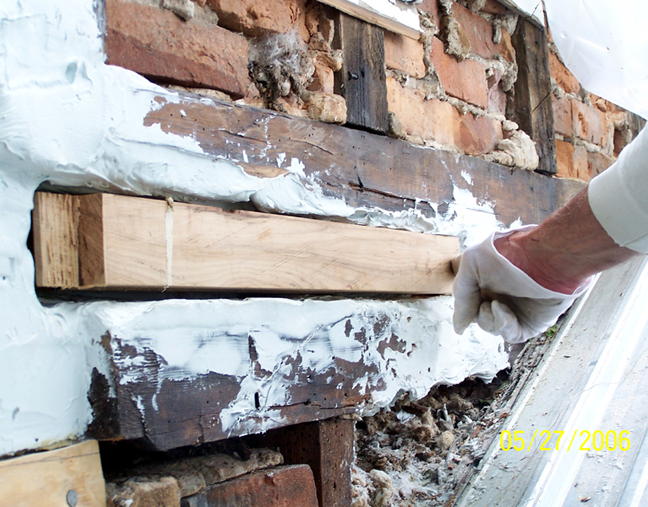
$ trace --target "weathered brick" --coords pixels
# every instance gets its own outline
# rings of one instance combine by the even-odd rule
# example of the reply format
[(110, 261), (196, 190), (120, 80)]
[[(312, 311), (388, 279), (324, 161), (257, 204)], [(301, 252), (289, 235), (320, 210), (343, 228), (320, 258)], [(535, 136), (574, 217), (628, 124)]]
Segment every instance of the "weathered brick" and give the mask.
[(609, 167), (614, 163), (614, 159), (602, 153), (596, 152), (587, 152), (588, 162), (588, 167), (589, 177), (592, 178), (601, 173)]
[(493, 58), (499, 55), (510, 61), (514, 61), (515, 53), (512, 44), (510, 34), (504, 30), (502, 32), (502, 41), (497, 44), (493, 41), (493, 26), (489, 21), (458, 3), (454, 2), (452, 9), (453, 15), (459, 24), (462, 32), (465, 36), (470, 45), (470, 51), (487, 59)]
[(309, 86), (308, 89), (312, 91), (318, 91), (331, 94), (334, 92), (334, 71), (327, 65), (316, 60), (314, 65), (315, 69), (313, 76), (313, 80)]
[(563, 178), (578, 178), (574, 167), (574, 145), (568, 142), (560, 140), (556, 140), (556, 157), (557, 167), (556, 176)]
[(402, 87), (396, 80), (389, 78), (387, 84), (389, 111), (396, 116), (402, 134), (410, 137), (419, 138), (423, 141), (432, 141), (447, 147), (455, 148), (460, 152), (472, 155), (484, 154), (492, 151), (503, 136), (500, 122), (487, 117), (477, 117), (471, 114), (463, 115), (449, 103), (436, 99), (425, 100), (423, 93), (418, 90)]
[(106, 505), (109, 507), (177, 507), (180, 503), (180, 489), (175, 478), (171, 477), (152, 478), (142, 477), (133, 477), (121, 484), (111, 483), (107, 483), (107, 492)]
[(487, 79), (488, 91), (488, 111), (494, 113), (505, 115), (507, 102), (507, 94), (502, 89), (500, 85), (502, 74), (501, 72), (495, 71), (495, 73)]
[(549, 51), (549, 61), (550, 75), (563, 90), (568, 93), (572, 93), (577, 94), (580, 90), (580, 84), (576, 77), (568, 70), (554, 53), (553, 51)]
[(445, 146), (455, 146), (456, 132), (460, 122), (459, 112), (450, 104), (436, 99), (426, 100), (422, 92), (411, 88), (403, 88), (394, 78), (387, 78), (387, 87), (388, 106), (390, 113), (394, 114), (402, 131), (400, 134), (412, 137), (419, 137), (423, 140), (430, 140)]
[(106, 48), (108, 63), (125, 67), (151, 78), (184, 85), (220, 89), (238, 98), (243, 96), (250, 82), (247, 71), (248, 45), (246, 38), (215, 25), (208, 25), (192, 21), (184, 22), (170, 11), (120, 0), (106, 0), (107, 25)]
[(432, 44), (432, 51), (431, 58), (440, 81), (447, 94), (471, 103), (480, 107), (486, 108), (488, 104), (488, 91), (485, 66), (477, 61), (469, 60), (459, 61), (445, 53), (443, 43), (434, 36)]
[(484, 6), (481, 10), (484, 12), (492, 14), (506, 14), (511, 12), (507, 8), (495, 0), (487, 0)]
[(554, 129), (556, 132), (568, 137), (572, 137), (574, 135), (572, 113), (572, 100), (566, 97), (558, 99), (552, 96), (552, 104), (554, 124)]
[(423, 0), (421, 4), (417, 5), (418, 8), (423, 11), (429, 15), (431, 20), (439, 27), (440, 25), (440, 20), (438, 0)]
[(405, 36), (386, 31), (384, 38), (385, 62), (388, 68), (399, 70), (413, 77), (420, 78), (424, 76), (426, 72), (424, 61), (425, 50), (422, 42)]
[(613, 125), (606, 115), (597, 108), (574, 100), (572, 102), (572, 110), (573, 130), (576, 136), (606, 149), (611, 146), (613, 139)]
[(312, 471), (307, 465), (294, 465), (274, 468), (266, 471), (256, 472), (211, 487), (203, 493), (183, 499), (183, 506), (192, 507), (202, 505), (241, 507), (261, 506), (266, 507), (317, 507), (318, 503)]
[(580, 145), (574, 146), (573, 164), (575, 173), (578, 179), (585, 181), (588, 181), (590, 178), (588, 157), (588, 153), (585, 147)]
[(258, 36), (268, 32), (284, 33), (296, 29), (304, 40), (308, 40), (308, 32), (306, 28), (305, 13), (305, 0), (207, 0), (207, 5), (218, 14), (220, 25), (234, 31), (238, 31), (250, 36)]
[(455, 143), (456, 147), (462, 152), (469, 155), (479, 155), (488, 153), (494, 150), (498, 142), (503, 139), (503, 135), (500, 121), (481, 116), (476, 116), (470, 113), (461, 116), (460, 125)]

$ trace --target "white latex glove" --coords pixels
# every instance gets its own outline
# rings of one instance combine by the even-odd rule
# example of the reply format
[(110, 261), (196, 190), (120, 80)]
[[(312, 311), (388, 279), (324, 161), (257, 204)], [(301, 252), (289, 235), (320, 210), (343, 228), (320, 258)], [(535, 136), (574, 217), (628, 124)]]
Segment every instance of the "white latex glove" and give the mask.
[[(485, 331), (503, 336), (508, 343), (518, 343), (523, 342), (543, 332), (555, 323), (560, 315), (569, 308), (576, 298), (583, 294), (589, 285), (589, 281), (575, 292), (569, 295), (547, 289), (536, 282), (497, 251), (493, 241), (516, 231), (510, 231), (495, 233), (481, 243), (466, 250), (462, 256), (453, 287), (455, 302), (453, 321), (455, 332), (461, 335), (471, 322), (476, 322)], [(528, 226), (515, 230), (524, 230), (535, 226)]]

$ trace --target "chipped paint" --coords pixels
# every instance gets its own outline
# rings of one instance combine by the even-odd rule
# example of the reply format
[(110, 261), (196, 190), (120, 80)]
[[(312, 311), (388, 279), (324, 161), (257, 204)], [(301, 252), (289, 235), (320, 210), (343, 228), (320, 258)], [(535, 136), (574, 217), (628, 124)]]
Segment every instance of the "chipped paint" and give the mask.
[[(507, 361), (499, 340), (473, 332), (459, 339), (450, 329), (450, 301), (446, 298), (423, 300), (416, 303), (327, 301), (281, 302), (283, 315), (291, 330), (267, 313), (274, 307), (268, 300), (252, 300), (239, 305), (238, 322), (205, 311), (209, 305), (221, 308), (235, 305), (226, 301), (162, 301), (143, 304), (113, 302), (41, 304), (34, 291), (34, 263), (27, 247), (34, 190), (45, 180), (57, 185), (212, 202), (251, 202), (263, 209), (288, 213), (343, 217), (357, 223), (457, 234), (470, 238), (497, 224), (491, 204), (476, 202), (469, 191), (458, 188), (447, 212), (440, 213), (432, 220), (418, 211), (390, 212), (374, 208), (353, 208), (341, 200), (325, 196), (313, 175), (305, 177), (301, 160), (291, 158), (288, 173), (268, 179), (247, 174), (240, 165), (207, 155), (193, 138), (163, 132), (159, 125), (144, 125), (146, 116), (166, 103), (181, 103), (179, 94), (156, 86), (132, 72), (104, 64), (101, 35), (93, 0), (11, 0), (0, 4), (0, 185), (0, 373), (0, 455), (35, 448), (83, 434), (93, 417), (88, 395), (94, 371), (111, 379), (102, 338), (118, 330), (137, 347), (144, 347), (146, 338), (166, 362), (160, 369), (169, 383), (188, 376), (232, 375), (248, 379), (232, 390), (232, 401), (226, 408), (221, 422), (227, 430), (238, 424), (239, 415), (250, 409), (250, 395), (259, 383), (243, 370), (249, 353), (247, 338), (243, 343), (230, 339), (224, 349), (209, 341), (209, 330), (218, 329), (219, 342), (267, 321), (274, 324), (259, 329), (256, 340), (260, 368), (271, 371), (281, 367), (276, 361), (293, 353), (281, 336), (289, 331), (303, 338), (323, 325), (333, 329), (327, 345), (301, 356), (316, 371), (327, 371), (331, 363), (324, 354), (331, 346), (340, 359), (353, 363), (360, 353), (357, 345), (331, 324), (331, 318), (345, 306), (367, 305), (375, 311), (391, 312), (401, 329), (399, 336), (406, 346), (419, 344), (404, 355), (385, 347), (384, 356), (364, 356), (382, 375), (372, 372), (354, 382), (359, 390), (380, 385), (374, 406), (388, 403), (402, 389), (421, 395), (435, 382), (454, 383), (473, 373), (491, 377)], [(270, 408), (261, 417), (245, 419), (247, 431), (258, 430), (268, 421), (281, 422), (281, 412)], [(134, 406), (144, 411), (162, 409), (162, 391), (153, 397), (134, 399)], [(284, 397), (280, 380), (266, 381), (267, 402)], [(125, 372), (133, 372), (147, 359), (136, 355), (120, 357)], [(141, 336), (129, 335), (126, 323), (141, 325)], [(435, 375), (419, 375), (424, 364), (433, 369)], [(353, 329), (361, 324), (361, 316), (352, 321)], [(108, 392), (115, 394), (118, 385), (108, 385)], [(414, 314), (412, 326), (403, 316)]]

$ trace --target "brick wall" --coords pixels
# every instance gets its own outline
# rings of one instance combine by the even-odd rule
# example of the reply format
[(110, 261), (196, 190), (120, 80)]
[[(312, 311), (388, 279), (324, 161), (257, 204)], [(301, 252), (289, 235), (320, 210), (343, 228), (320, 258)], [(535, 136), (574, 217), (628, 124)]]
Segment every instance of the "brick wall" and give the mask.
[[(335, 72), (341, 72), (342, 53), (334, 43), (336, 10), (311, 0), (106, 0), (107, 29), (106, 46), (108, 62), (130, 68), (161, 84), (252, 106), (269, 108), (320, 121), (344, 124), (347, 118), (344, 91), (335, 88)], [(418, 5), (423, 31), (420, 41), (386, 31), (384, 38), (384, 58), (389, 131), (384, 133), (415, 143), (480, 157), (511, 166), (533, 169), (538, 165), (536, 145), (510, 118), (517, 68), (516, 51), (512, 39), (519, 16), (494, 0), (475, 2), (464, 0), (425, 0)], [(587, 180), (607, 167), (639, 128), (636, 118), (607, 101), (586, 92), (564, 66), (550, 42), (549, 62), (558, 176)]]
[(611, 165), (620, 151), (637, 134), (642, 122), (631, 113), (622, 109), (610, 102), (583, 89), (574, 75), (566, 68), (561, 60), (554, 44), (550, 43), (549, 61), (552, 85), (552, 103), (554, 122), (557, 163), (557, 173), (559, 177), (573, 178), (587, 181), (601, 172)]

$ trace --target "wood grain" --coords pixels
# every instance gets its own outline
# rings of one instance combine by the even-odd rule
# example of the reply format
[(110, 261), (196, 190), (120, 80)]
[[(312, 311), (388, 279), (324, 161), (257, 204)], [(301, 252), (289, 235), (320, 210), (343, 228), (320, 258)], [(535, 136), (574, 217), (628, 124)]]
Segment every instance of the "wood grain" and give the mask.
[[(264, 111), (214, 100), (210, 103), (201, 103), (193, 96), (185, 94), (182, 102), (163, 104), (145, 118), (145, 125), (159, 125), (163, 131), (195, 139), (208, 155), (239, 163), (243, 152), (247, 155), (247, 167), (277, 165), (277, 158), (296, 159), (303, 163), (305, 174), (321, 187), (325, 195), (344, 200), (351, 206), (377, 207), (397, 211), (415, 208), (424, 215), (432, 216), (448, 207), (454, 200), (455, 187), (468, 189), (478, 202), (491, 203), (497, 220), (507, 225), (518, 219), (525, 223), (538, 223), (580, 190), (584, 184), (577, 181), (553, 178), (534, 172), (517, 170), (477, 158), (413, 145), (404, 141), (353, 129), (300, 119), (279, 113)], [(436, 212), (426, 202), (436, 203), (438, 207)]]
[(550, 73), (548, 65), (548, 48), (545, 30), (525, 18), (520, 19), (513, 37), (518, 69), (518, 77), (514, 88), (512, 117), (518, 124), (533, 140), (536, 144), (540, 161), (538, 171), (547, 174), (556, 174), (556, 162)]
[(347, 124), (385, 134), (389, 130), (384, 50), (384, 34), (383, 29), (339, 12), (336, 22), (334, 46), (342, 50), (343, 62), (341, 70), (335, 74), (335, 91), (345, 97), (347, 108)]
[(34, 255), (36, 271), (36, 282), (37, 286), (54, 287), (79, 286), (79, 269), (77, 260), (78, 240), (79, 202), (76, 196), (61, 194), (46, 194), (38, 193), (35, 195), (34, 210), (32, 215), (33, 225), (33, 233)]
[[(105, 194), (74, 196), (83, 212), (79, 228), (78, 263), (83, 274), (81, 283), (75, 286), (73, 276), (60, 285), (67, 288), (231, 290), (334, 293), (342, 292), (436, 294), (449, 293), (453, 277), (449, 261), (459, 252), (456, 238), (302, 218), (243, 211), (225, 211), (214, 207), (177, 203), (170, 205), (160, 200)], [(47, 218), (56, 214), (61, 199), (55, 194), (43, 193), (39, 196), (37, 213), (42, 217), (40, 227), (47, 227)], [(68, 248), (67, 237), (49, 234), (40, 249), (51, 251)], [(45, 273), (60, 270), (53, 259), (39, 268)], [(64, 220), (56, 217), (55, 224)]]
[(56, 450), (36, 453), (0, 461), (0, 502), (4, 505), (20, 506), (39, 505), (64, 506), (69, 504), (66, 499), (69, 495), (76, 496), (77, 502), (73, 505), (88, 506), (104, 506), (106, 501), (105, 486), (97, 441), (89, 440), (84, 442)]
[(421, 29), (417, 9), (411, 6), (395, 3), (388, 0), (373, 0), (370, 2), (366, 0), (320, 0), (321, 2), (336, 8), (345, 13), (367, 22), (381, 27), (393, 32), (405, 35), (411, 38), (418, 39), (421, 33)]

